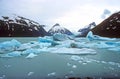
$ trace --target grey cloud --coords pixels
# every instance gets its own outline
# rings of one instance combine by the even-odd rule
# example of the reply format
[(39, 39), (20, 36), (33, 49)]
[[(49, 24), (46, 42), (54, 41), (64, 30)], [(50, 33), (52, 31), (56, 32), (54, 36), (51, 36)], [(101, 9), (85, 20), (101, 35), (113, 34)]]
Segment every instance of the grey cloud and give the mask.
[(102, 19), (105, 19), (107, 15), (111, 14), (111, 11), (107, 9), (104, 9), (103, 14), (101, 16)]

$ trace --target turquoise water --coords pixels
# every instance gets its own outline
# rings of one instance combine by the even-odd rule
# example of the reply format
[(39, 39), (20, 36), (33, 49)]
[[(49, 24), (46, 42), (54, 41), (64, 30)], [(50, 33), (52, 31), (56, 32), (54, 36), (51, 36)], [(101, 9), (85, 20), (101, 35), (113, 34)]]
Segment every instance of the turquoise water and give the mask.
[[(0, 57), (0, 79), (2, 78), (5, 79), (67, 79), (71, 77), (79, 77), (85, 79), (83, 78), (89, 77), (97, 79), (111, 78), (115, 79), (120, 78), (120, 52), (112, 51), (106, 49), (102, 49), (94, 48), (94, 49), (97, 53), (98, 54), (90, 55), (77, 55), (54, 53), (48, 53), (50, 52), (43, 53), (39, 53), (38, 56), (35, 57), (31, 59), (27, 59), (25, 55), (18, 57), (6, 58), (8, 57)], [(8, 41), (12, 39), (15, 39), (21, 42), (21, 43), (25, 43), (31, 41), (38, 41), (38, 38), (34, 38), (30, 37), (32, 38), (0, 38), (0, 42)], [(80, 60), (74, 60), (71, 58), (75, 56), (78, 57), (80, 57)], [(61, 50), (61, 52), (63, 51), (65, 50)], [(84, 41), (83, 39), (82, 41)]]

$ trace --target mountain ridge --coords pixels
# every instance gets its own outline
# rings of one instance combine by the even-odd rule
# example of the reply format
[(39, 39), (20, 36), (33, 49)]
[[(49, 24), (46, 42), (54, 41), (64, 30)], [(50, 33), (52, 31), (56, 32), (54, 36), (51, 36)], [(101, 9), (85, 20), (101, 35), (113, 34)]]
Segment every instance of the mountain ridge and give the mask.
[(120, 38), (120, 11), (118, 12), (117, 12), (113, 14), (109, 17), (103, 21), (90, 31), (94, 32), (93, 33), (93, 34), (98, 35), (104, 37), (116, 38)]
[(67, 29), (63, 27), (59, 26), (61, 25), (57, 23), (47, 32), (50, 33), (52, 35), (56, 33), (60, 33), (69, 35), (73, 35), (73, 33)]
[(44, 36), (49, 35), (40, 24), (34, 21), (21, 16), (15, 16), (13, 20), (13, 16), (12, 19), (10, 17), (6, 16), (2, 16), (2, 19), (0, 19), (0, 37), (33, 37)]

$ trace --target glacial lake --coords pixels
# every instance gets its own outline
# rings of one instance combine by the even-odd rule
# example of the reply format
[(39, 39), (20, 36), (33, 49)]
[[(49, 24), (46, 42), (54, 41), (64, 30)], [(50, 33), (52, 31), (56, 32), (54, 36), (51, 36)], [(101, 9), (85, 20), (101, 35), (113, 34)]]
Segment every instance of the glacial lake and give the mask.
[[(55, 51), (49, 51), (37, 53), (37, 54), (38, 55), (33, 58), (25, 58), (29, 55), (24, 55), (12, 57), (5, 57), (1, 56), (6, 52), (0, 53), (0, 79), (68, 79), (74, 77), (78, 78), (87, 79), (88, 77), (92, 79), (108, 79), (106, 78), (115, 79), (119, 79), (120, 77), (120, 56), (119, 39), (117, 40), (112, 41), (112, 44), (111, 41), (101, 41), (98, 40), (90, 42), (87, 41), (86, 38), (78, 38), (76, 43), (78, 44), (78, 42), (81, 44), (86, 42), (86, 46), (88, 45), (88, 47), (85, 47), (83, 46), (80, 48), (77, 49), (85, 48), (92, 49), (97, 53), (95, 54), (76, 54), (62, 53), (66, 50), (57, 51), (60, 53), (49, 53)], [(12, 38), (0, 38), (0, 43), (2, 43), (6, 41), (10, 41), (13, 39), (14, 39), (20, 42), (21, 44), (28, 43), (31, 41), (38, 41), (38, 38), (30, 37), (18, 38), (14, 38), (10, 37)], [(102, 42), (105, 42), (108, 46), (104, 48), (98, 46), (100, 42), (102, 45)], [(43, 49), (38, 47), (40, 46), (35, 46), (37, 47), (30, 47), (32, 48)], [(13, 50), (11, 51), (6, 51), (7, 53), (12, 52), (13, 52)], [(74, 51), (75, 47), (70, 50)], [(22, 52), (24, 51), (28, 49), (26, 49), (21, 51), (19, 52)], [(83, 52), (87, 49), (83, 49), (85, 50), (80, 50)], [(96, 44), (97, 42), (97, 45), (92, 45), (90, 44)], [(117, 47), (111, 47), (112, 46), (116, 46)], [(109, 50), (111, 49), (116, 49), (114, 50)], [(90, 46), (90, 45), (93, 46), (91, 47)], [(111, 45), (110, 48), (109, 45), (110, 45)], [(67, 48), (68, 50), (70, 49), (68, 48)], [(50, 48), (49, 46), (48, 49)], [(54, 48), (53, 46), (52, 48)], [(97, 46), (99, 47), (96, 47)]]

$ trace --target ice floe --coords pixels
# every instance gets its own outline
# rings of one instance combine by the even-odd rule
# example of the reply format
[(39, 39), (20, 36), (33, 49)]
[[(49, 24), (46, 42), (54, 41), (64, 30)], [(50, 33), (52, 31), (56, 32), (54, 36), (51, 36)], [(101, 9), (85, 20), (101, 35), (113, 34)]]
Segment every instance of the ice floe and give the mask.
[(30, 53), (26, 58), (30, 59), (36, 57), (37, 55), (33, 53)]
[(39, 46), (39, 43), (35, 41), (30, 41), (30, 42), (22, 44), (21, 45), (20, 47), (15, 50), (24, 50), (38, 46)]
[(6, 76), (7, 75), (2, 75), (0, 78), (0, 79), (4, 79)]
[(116, 38), (112, 38), (102, 37), (97, 35), (93, 35), (92, 31), (91, 31), (87, 34), (86, 38), (87, 36), (88, 40), (92, 41), (93, 40), (101, 40), (103, 41), (108, 40), (106, 41), (111, 40), (116, 40)]
[(75, 65), (73, 65), (72, 68), (77, 68), (77, 66)]
[(34, 74), (34, 72), (30, 72), (26, 75), (30, 76)]
[(21, 43), (18, 41), (14, 39), (10, 41), (7, 41), (0, 43), (0, 52), (8, 51), (12, 51), (15, 50), (21, 46)]
[(53, 73), (49, 73), (48, 76), (55, 76), (56, 74), (56, 72), (51, 72)]
[(71, 60), (77, 61), (81, 59), (79, 58), (81, 57), (74, 55), (72, 57), (71, 55)]
[(40, 49), (35, 49), (32, 48), (28, 49), (22, 52), (21, 54), (24, 54), (22, 55), (27, 54), (34, 53), (35, 54), (40, 53)]
[(68, 48), (62, 47), (64, 48), (59, 48), (53, 49), (51, 50), (55, 50), (50, 53), (54, 53), (67, 54), (78, 54), (83, 55), (92, 54), (96, 54), (97, 52), (95, 50), (86, 48), (79, 49), (77, 48)]
[(57, 33), (53, 35), (53, 39), (56, 41), (62, 41), (70, 39), (69, 38), (69, 36), (65, 34)]
[(21, 56), (21, 52), (19, 51), (12, 51), (14, 52), (3, 54), (2, 53), (1, 57), (17, 57)]

